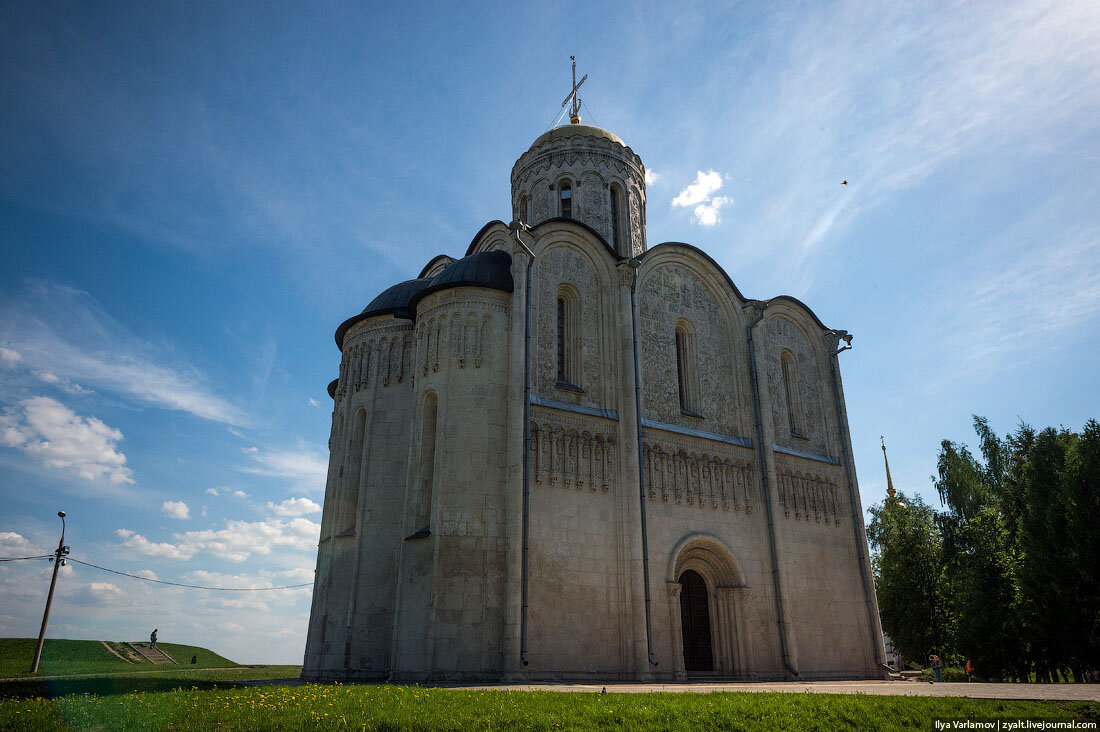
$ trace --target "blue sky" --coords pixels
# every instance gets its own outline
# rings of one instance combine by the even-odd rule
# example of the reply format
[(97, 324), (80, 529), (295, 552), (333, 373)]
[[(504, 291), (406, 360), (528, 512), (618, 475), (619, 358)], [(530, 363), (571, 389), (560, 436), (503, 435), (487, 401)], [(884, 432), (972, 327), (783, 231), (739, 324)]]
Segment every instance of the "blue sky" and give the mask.
[[(826, 323), (855, 333), (854, 349), (841, 357), (863, 504), (880, 501), (886, 488), (878, 436), (886, 435), (896, 487), (935, 500), (930, 480), (940, 439), (971, 440), (971, 414), (985, 415), (1002, 434), (1020, 421), (1077, 428), (1100, 413), (1096, 387), (1100, 283), (1100, 5), (1092, 3), (854, 3), (410, 4), (4, 3), (0, 16), (0, 556), (49, 550), (57, 541), (58, 508), (69, 512), (68, 545), (85, 561), (171, 580), (229, 586), (277, 586), (310, 581), (324, 485), (330, 405), (324, 386), (338, 373), (334, 328), (387, 285), (414, 276), (435, 253), (460, 254), (485, 221), (509, 218), (509, 172), (516, 158), (552, 123), (569, 88), (569, 55), (578, 57), (585, 120), (619, 134), (650, 170), (648, 240), (694, 243), (714, 256), (748, 297), (797, 296)], [(188, 593), (74, 566), (65, 568), (51, 620), (53, 636), (138, 640), (158, 626), (163, 641), (198, 642), (245, 662), (301, 662), (310, 592)], [(46, 564), (0, 564), (0, 636), (35, 636), (49, 577)]]

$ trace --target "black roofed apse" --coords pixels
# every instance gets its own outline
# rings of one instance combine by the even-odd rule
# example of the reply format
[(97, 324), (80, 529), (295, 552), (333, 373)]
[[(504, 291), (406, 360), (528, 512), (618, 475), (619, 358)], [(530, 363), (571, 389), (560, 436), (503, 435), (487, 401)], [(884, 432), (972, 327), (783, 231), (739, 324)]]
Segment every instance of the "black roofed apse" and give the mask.
[(445, 289), (468, 286), (489, 288), (507, 292), (514, 291), (514, 284), (511, 273), (511, 256), (506, 252), (499, 250), (471, 254), (456, 261), (431, 280), (430, 284), (414, 294), (408, 306), (414, 319), (417, 305), (422, 298), (432, 293)]
[(434, 281), (428, 278), (421, 278), (404, 281), (388, 288), (372, 300), (361, 313), (346, 320), (338, 327), (335, 337), (338, 347), (342, 350), (344, 337), (348, 329), (357, 323), (370, 317), (379, 315), (392, 314), (396, 317), (411, 318), (409, 307), (411, 298)]

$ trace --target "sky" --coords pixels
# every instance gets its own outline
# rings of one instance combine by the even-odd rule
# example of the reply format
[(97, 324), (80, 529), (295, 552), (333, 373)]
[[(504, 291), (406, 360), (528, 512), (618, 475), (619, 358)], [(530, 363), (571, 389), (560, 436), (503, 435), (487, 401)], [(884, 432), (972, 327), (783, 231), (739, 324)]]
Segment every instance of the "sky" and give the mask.
[[(220, 587), (279, 587), (312, 581), (325, 479), (331, 404), (324, 387), (339, 371), (334, 329), (392, 283), (413, 277), (437, 253), (460, 256), (483, 223), (510, 219), (509, 174), (515, 159), (554, 122), (570, 86), (569, 55), (577, 56), (584, 121), (612, 130), (640, 155), (648, 171), (648, 242), (685, 241), (709, 252), (748, 298), (795, 295), (828, 325), (854, 333), (853, 349), (840, 357), (863, 506), (883, 500), (886, 485), (879, 435), (886, 438), (895, 487), (938, 506), (932, 479), (941, 440), (975, 443), (971, 415), (984, 415), (1001, 435), (1024, 423), (1077, 429), (1099, 413), (1100, 298), (1100, 4), (1094, 2), (878, 3), (842, 0), (810, 3), (250, 3), (0, 3), (0, 557), (43, 554), (57, 545), (63, 509), (73, 558), (146, 577)], [(161, 640), (206, 646), (243, 663), (301, 663), (312, 590), (220, 592), (174, 588), (70, 564), (61, 570), (49, 636), (140, 641), (156, 626)], [(36, 636), (49, 580), (49, 564), (29, 561), (0, 563), (0, 636)]]

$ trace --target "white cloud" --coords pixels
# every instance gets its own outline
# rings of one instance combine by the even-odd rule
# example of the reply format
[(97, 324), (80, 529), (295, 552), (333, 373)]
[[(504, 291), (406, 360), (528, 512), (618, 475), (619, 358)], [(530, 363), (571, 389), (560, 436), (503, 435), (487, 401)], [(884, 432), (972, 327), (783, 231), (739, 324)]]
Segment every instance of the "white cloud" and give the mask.
[(294, 482), (301, 490), (319, 493), (323, 491), (327, 477), (328, 460), (319, 449), (306, 445), (302, 445), (297, 449), (286, 450), (249, 448), (245, 449), (254, 463), (241, 468), (242, 472), (269, 477), (283, 478)]
[(232, 496), (240, 498), (246, 498), (250, 495), (243, 491), (238, 489), (233, 491)]
[(299, 516), (312, 513), (321, 512), (321, 506), (315, 502), (307, 498), (302, 497), (300, 498), (293, 498), (285, 500), (278, 504), (267, 502), (267, 507), (277, 515), (282, 516)]
[(21, 355), (18, 351), (8, 348), (0, 347), (0, 364), (7, 366), (13, 366), (22, 361), (23, 360)]
[(127, 529), (121, 528), (115, 530), (114, 533), (120, 537), (126, 539), (134, 535), (134, 531)]
[(87, 585), (83, 600), (92, 604), (98, 604), (103, 605), (112, 604), (116, 604), (125, 598), (125, 594), (120, 587), (112, 583), (98, 582), (92, 582)]
[(311, 398), (308, 399), (308, 403), (312, 406), (315, 407), (321, 407), (320, 402), (315, 399), (311, 397)]
[(10, 557), (11, 556), (38, 556), (48, 552), (33, 544), (20, 534), (15, 532), (0, 532), (0, 556)]
[(656, 182), (660, 178), (660, 174), (653, 170), (646, 167), (644, 175), (644, 181), (647, 186), (649, 186)]
[(205, 493), (214, 496), (218, 496), (219, 494), (217, 489), (212, 487), (206, 489)]
[(162, 505), (162, 512), (171, 518), (183, 520), (191, 518), (190, 514), (190, 510), (186, 503), (182, 501), (165, 501)]
[(705, 172), (698, 170), (695, 182), (684, 188), (671, 202), (672, 207), (690, 207), (706, 202), (711, 196), (721, 188), (723, 183), (721, 174), (713, 170)]
[(134, 482), (124, 454), (117, 450), (117, 442), (123, 439), (121, 431), (109, 427), (95, 417), (80, 417), (65, 406), (50, 397), (38, 396), (23, 401), (0, 416), (0, 444), (22, 450), (27, 456), (51, 469), (64, 470), (90, 481), (105, 481), (114, 485)]
[(315, 550), (321, 526), (304, 518), (292, 518), (287, 520), (273, 519), (257, 522), (227, 521), (224, 529), (191, 531), (174, 534), (175, 543), (167, 542), (151, 542), (140, 534), (134, 534), (123, 541), (121, 545), (148, 556), (175, 559), (189, 559), (203, 552), (234, 562), (244, 562), (253, 554), (267, 555), (276, 548), (306, 551)]
[(157, 407), (188, 412), (203, 419), (232, 424), (244, 424), (248, 419), (239, 408), (213, 393), (204, 383), (204, 378), (195, 369), (178, 365), (181, 360), (178, 355), (139, 339), (103, 310), (96, 300), (85, 292), (47, 282), (31, 282), (24, 297), (1, 304), (6, 316), (0, 322), (0, 340), (16, 347), (5, 348), (3, 360), (8, 365), (22, 363), (38, 378), (70, 390), (86, 391), (74, 381), (90, 383)]
[(724, 205), (732, 200), (727, 197), (721, 196), (712, 198), (709, 203), (701, 204), (695, 207), (693, 215), (693, 220), (700, 225), (707, 227), (712, 227), (720, 221), (718, 210)]

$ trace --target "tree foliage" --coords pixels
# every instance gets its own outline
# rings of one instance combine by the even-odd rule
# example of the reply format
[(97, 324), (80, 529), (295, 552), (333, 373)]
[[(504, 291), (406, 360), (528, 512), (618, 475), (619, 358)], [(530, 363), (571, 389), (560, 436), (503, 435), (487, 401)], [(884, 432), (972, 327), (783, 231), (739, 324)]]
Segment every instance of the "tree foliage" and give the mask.
[(913, 658), (925, 658), (930, 653), (971, 658), (984, 676), (1049, 679), (1057, 669), (1080, 678), (1082, 670), (1100, 668), (1100, 424), (1091, 419), (1080, 434), (1051, 428), (1037, 432), (1024, 423), (1002, 440), (982, 417), (974, 417), (981, 458), (964, 445), (945, 440), (941, 444), (934, 483), (942, 505), (939, 511), (901, 493), (898, 500), (872, 506), (868, 537), (875, 552), (873, 562), (883, 627), (900, 651)]

